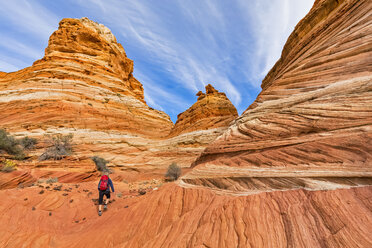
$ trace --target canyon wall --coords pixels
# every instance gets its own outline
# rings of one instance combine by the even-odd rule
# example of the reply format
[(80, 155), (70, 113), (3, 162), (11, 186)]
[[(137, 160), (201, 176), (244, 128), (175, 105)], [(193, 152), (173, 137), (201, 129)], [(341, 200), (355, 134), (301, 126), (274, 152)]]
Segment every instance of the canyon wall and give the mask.
[(195, 164), (206, 164), (210, 161), (215, 165), (234, 167), (238, 169), (244, 167), (276, 169), (278, 167), (296, 168), (300, 167), (311, 168), (352, 170), (356, 168), (372, 169), (372, 156), (370, 152), (372, 145), (372, 90), (372, 46), (371, 3), (367, 1), (317, 1), (308, 15), (298, 24), (285, 45), (280, 59), (262, 82), (262, 91), (254, 102), (229, 128), (227, 132), (206, 149), (202, 156)]

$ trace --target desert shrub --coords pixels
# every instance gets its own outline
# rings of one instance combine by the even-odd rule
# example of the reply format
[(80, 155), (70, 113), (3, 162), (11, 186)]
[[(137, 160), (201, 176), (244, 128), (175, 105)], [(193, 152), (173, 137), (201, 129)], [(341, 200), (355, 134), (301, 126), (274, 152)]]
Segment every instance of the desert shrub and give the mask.
[(16, 170), (16, 163), (10, 160), (5, 160), (5, 161), (2, 167), (1, 166), (1, 171), (4, 172), (11, 172), (15, 170)]
[(106, 160), (98, 156), (94, 156), (90, 158), (94, 161), (94, 162), (98, 171), (107, 172), (109, 172), (109, 170), (106, 165), (109, 161)]
[(55, 178), (48, 178), (46, 181), (47, 184), (57, 183), (58, 181), (58, 177), (53, 177)]
[(48, 143), (50, 143), (51, 144), (39, 158), (40, 161), (49, 160), (51, 159), (56, 160), (60, 160), (65, 157), (72, 154), (72, 140), (73, 136), (74, 135), (70, 134), (64, 136), (61, 134), (54, 134), (56, 135), (48, 136), (49, 138)]
[(19, 143), (19, 141), (14, 138), (14, 137), (7, 133), (4, 129), (0, 129), (0, 150), (4, 151), (9, 154), (14, 156), (15, 159), (19, 160), (24, 159), (25, 155), (21, 146)]
[(30, 138), (27, 136), (19, 140), (20, 145), (25, 149), (28, 150), (34, 148), (34, 147), (37, 143), (37, 139), (33, 138)]
[(180, 177), (181, 173), (181, 167), (179, 167), (174, 161), (168, 168), (166, 173), (165, 176), (167, 180), (174, 181), (178, 179)]

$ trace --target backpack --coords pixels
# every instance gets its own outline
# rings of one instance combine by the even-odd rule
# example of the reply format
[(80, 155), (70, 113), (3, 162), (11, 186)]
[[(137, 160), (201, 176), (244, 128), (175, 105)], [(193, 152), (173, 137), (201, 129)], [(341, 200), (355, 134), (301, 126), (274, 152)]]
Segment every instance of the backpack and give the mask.
[(100, 180), (100, 187), (99, 189), (103, 191), (106, 191), (108, 188), (108, 179), (109, 179), (107, 175), (103, 175)]

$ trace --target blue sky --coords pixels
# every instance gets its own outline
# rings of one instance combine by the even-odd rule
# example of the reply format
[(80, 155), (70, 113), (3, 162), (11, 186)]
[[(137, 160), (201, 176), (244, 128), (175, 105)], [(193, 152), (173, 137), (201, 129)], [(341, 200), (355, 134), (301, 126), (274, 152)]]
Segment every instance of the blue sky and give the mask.
[(125, 49), (128, 57), (134, 61), (134, 76), (144, 85), (145, 99), (150, 106), (166, 112), (175, 121), (179, 113), (184, 111), (196, 101), (196, 93), (210, 82), (217, 89), (226, 93), (240, 114), (252, 103), (260, 91), (261, 81), (280, 56), (283, 45), (299, 20), (305, 16), (313, 4), (313, 0), (151, 0), (52, 0), (0, 0), (0, 71), (10, 72), (31, 66), (34, 61), (43, 57), (49, 36), (58, 28), (59, 21), (63, 18), (76, 18), (87, 17), (108, 27)]

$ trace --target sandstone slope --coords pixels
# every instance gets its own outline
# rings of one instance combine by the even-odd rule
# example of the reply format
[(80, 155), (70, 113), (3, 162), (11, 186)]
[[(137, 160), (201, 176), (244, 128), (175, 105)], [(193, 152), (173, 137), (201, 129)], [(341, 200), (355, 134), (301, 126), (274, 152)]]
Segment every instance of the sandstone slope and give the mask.
[[(333, 191), (308, 191), (302, 190), (265, 193), (242, 197), (218, 195), (207, 189), (187, 189), (173, 185), (163, 186), (160, 190), (150, 192), (143, 196), (136, 196), (128, 194), (108, 205), (108, 209), (101, 217), (97, 217), (96, 194), (96, 183), (83, 183), (81, 184), (64, 184), (60, 191), (55, 191), (56, 184), (49, 188), (33, 187), (21, 190), (13, 189), (0, 191), (0, 196), (7, 199), (0, 207), (1, 214), (0, 231), (0, 247), (131, 247), (294, 247), (370, 247), (372, 243), (370, 234), (372, 219), (371, 211), (372, 187), (349, 189), (341, 189)], [(122, 187), (116, 183), (117, 191), (121, 191)]]

